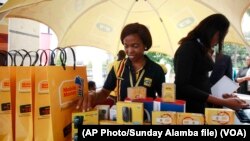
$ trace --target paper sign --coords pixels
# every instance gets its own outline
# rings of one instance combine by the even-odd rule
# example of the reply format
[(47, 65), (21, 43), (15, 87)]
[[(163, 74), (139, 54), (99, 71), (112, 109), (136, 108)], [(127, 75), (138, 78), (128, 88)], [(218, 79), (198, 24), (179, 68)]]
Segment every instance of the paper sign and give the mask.
[(239, 88), (239, 84), (237, 83), (236, 83), (226, 76), (224, 75), (218, 82), (211, 87), (211, 89), (212, 95), (217, 97), (222, 98), (222, 95), (225, 94), (229, 94), (233, 93)]

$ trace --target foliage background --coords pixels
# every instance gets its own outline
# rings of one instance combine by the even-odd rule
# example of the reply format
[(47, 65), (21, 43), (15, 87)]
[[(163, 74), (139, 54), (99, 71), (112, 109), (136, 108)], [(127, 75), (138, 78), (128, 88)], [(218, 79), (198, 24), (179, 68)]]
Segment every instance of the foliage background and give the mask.
[[(245, 65), (245, 57), (249, 55), (248, 50), (244, 47), (243, 46), (232, 43), (225, 43), (223, 49), (223, 53), (227, 55), (231, 56), (233, 67), (234, 68), (238, 69), (244, 67)], [(170, 64), (171, 66), (173, 68), (173, 58), (165, 54), (160, 53), (156, 52), (148, 52), (146, 53), (148, 57), (158, 63)], [(172, 68), (172, 71), (174, 70)]]

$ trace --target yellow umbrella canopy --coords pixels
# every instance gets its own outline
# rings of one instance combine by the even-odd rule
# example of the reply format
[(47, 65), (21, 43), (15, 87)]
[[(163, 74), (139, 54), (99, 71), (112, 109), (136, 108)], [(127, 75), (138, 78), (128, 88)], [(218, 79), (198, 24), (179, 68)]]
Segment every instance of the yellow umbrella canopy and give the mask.
[[(183, 37), (203, 19), (207, 16), (214, 13), (221, 13), (227, 16), (232, 23), (225, 41), (237, 43), (243, 45), (247, 45), (241, 30), (241, 20), (244, 13), (250, 3), (250, 0), (242, 0), (238, 1), (232, 0), (154, 0), (46, 0), (31, 5), (23, 6), (10, 9), (5, 8), (5, 11), (0, 8), (0, 13), (5, 12), (8, 10), (7, 17), (15, 17), (31, 19), (41, 22), (49, 26), (56, 33), (60, 47), (73, 46), (92, 46), (106, 50), (115, 55), (119, 49), (123, 49), (120, 40), (120, 32), (125, 25), (129, 23), (138, 22), (146, 25), (149, 29), (152, 35), (153, 41), (153, 46), (149, 51), (161, 52), (173, 56), (178, 46), (178, 41)], [(10, 2), (15, 6), (14, 1), (16, 0), (9, 0), (6, 4)]]
[(9, 10), (13, 10), (13, 9), (22, 7), (31, 5), (37, 3), (39, 3), (43, 1), (49, 1), (47, 0), (9, 0), (8, 2), (4, 4), (5, 5), (0, 8), (0, 19), (2, 19), (1, 21), (0, 22), (0, 33), (7, 33), (8, 27), (7, 28), (8, 23), (7, 20), (3, 19), (6, 15), (11, 11)]
[(34, 4), (39, 3), (45, 1), (52, 1), (50, 0), (8, 0), (0, 9), (0, 13), (15, 9), (16, 8), (18, 8)]

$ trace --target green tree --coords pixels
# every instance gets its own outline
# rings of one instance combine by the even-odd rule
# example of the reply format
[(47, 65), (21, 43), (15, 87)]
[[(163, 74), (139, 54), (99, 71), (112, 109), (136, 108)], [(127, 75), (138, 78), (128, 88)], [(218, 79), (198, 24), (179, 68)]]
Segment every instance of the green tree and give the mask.
[(231, 56), (233, 67), (237, 68), (241, 68), (245, 66), (245, 57), (249, 55), (249, 54), (246, 48), (243, 46), (237, 44), (229, 43), (225, 43), (224, 46), (223, 50), (224, 54), (226, 54), (230, 56)]
[(248, 9), (247, 12), (248, 16), (250, 16), (250, 9)]
[[(223, 49), (223, 53), (227, 55), (231, 56), (232, 62), (234, 68), (241, 68), (245, 66), (245, 59), (249, 54), (247, 50), (244, 46), (232, 43), (227, 43), (227, 41), (224, 45)], [(168, 55), (162, 53), (156, 52), (146, 52), (147, 56), (152, 60), (158, 63), (162, 62), (162, 60), (165, 64), (169, 63), (173, 69), (173, 59), (173, 58)], [(170, 73), (174, 73), (174, 72), (172, 68), (172, 72)]]
[[(168, 55), (162, 53), (154, 52), (148, 52), (146, 53), (149, 58), (154, 61), (158, 63), (164, 62), (162, 63), (166, 64), (170, 64), (171, 66), (173, 68), (173, 58)], [(172, 68), (172, 71), (174, 70)]]

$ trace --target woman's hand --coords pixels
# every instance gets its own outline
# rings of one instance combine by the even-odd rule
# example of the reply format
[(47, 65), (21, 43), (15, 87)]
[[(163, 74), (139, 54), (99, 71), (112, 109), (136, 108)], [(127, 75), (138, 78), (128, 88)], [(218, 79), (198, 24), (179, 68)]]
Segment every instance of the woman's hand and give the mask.
[(233, 98), (238, 97), (235, 93), (229, 94), (225, 93), (227, 94), (223, 94), (222, 96), (224, 99), (229, 98)]
[(250, 105), (247, 103), (245, 103), (247, 102), (237, 97), (231, 97), (229, 98), (224, 99), (226, 103), (225, 106), (232, 109), (237, 110), (244, 108), (246, 108)]
[(86, 96), (86, 94), (82, 97), (80, 97), (78, 102), (76, 108), (78, 111), (82, 111), (83, 112), (91, 110), (95, 104), (96, 98), (96, 92), (94, 91), (89, 91), (89, 92)]
[(86, 94), (82, 97), (79, 100), (77, 104), (76, 109), (79, 111), (88, 111), (92, 109), (95, 105), (102, 103), (106, 100), (110, 93), (110, 91), (102, 88), (101, 90), (97, 91), (89, 91), (87, 95)]

